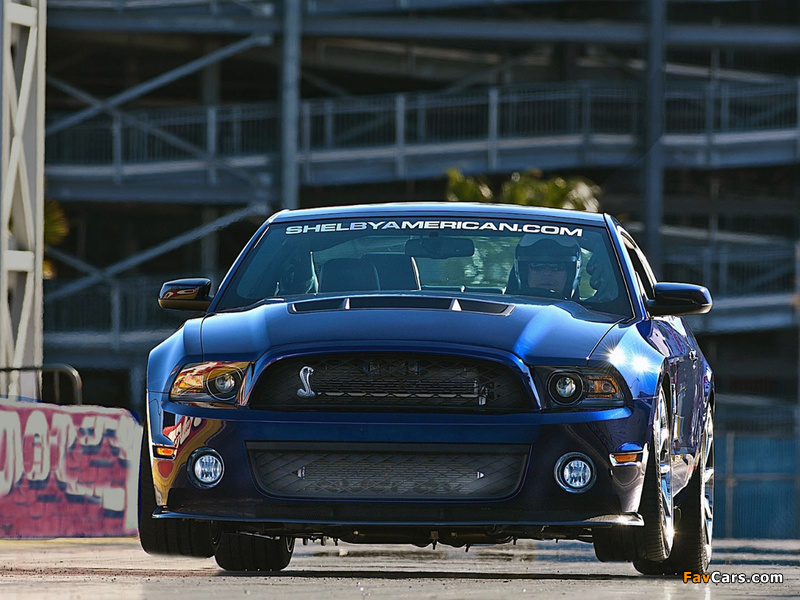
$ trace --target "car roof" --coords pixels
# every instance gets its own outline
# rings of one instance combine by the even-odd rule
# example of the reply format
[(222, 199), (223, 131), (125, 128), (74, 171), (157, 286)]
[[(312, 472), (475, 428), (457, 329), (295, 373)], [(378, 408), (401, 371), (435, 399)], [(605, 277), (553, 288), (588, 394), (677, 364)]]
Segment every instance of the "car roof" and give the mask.
[(604, 215), (600, 213), (590, 213), (581, 211), (503, 204), (440, 202), (419, 203), (415, 202), (402, 203), (365, 204), (279, 211), (268, 220), (274, 223), (338, 218), (336, 219), (435, 216), (454, 216), (484, 218), (542, 219), (584, 224), (604, 225)]

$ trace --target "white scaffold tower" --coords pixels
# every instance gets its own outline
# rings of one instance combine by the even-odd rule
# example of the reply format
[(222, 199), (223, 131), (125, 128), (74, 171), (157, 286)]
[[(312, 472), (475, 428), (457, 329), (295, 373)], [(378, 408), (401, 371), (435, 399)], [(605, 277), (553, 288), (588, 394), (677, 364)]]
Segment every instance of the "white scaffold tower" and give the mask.
[[(45, 46), (46, 0), (0, 0), (0, 46), (2, 50), (2, 62), (0, 66), (0, 96), (2, 100), (2, 117), (0, 121), (0, 191), (1, 197), (0, 248), (0, 395), (17, 396), (39, 399), (40, 373), (28, 368), (40, 366), (43, 358), (42, 273), (43, 239)], [(23, 367), (29, 370), (15, 371)]]

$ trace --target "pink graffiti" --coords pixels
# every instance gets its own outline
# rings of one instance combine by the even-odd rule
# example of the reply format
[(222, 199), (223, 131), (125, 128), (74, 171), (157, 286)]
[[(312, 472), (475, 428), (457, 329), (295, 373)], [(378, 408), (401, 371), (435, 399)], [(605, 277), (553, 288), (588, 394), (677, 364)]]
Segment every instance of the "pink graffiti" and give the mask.
[(46, 404), (0, 401), (0, 537), (110, 536), (135, 534), (137, 524), (138, 470), (141, 427), (128, 411), (97, 407), (63, 407)]

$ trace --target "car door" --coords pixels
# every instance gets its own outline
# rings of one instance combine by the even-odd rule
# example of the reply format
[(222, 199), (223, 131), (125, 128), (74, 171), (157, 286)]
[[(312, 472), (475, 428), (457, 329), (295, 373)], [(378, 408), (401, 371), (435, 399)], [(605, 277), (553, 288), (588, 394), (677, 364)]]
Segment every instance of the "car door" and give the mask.
[[(694, 341), (682, 318), (673, 316), (649, 316), (648, 341), (664, 355), (667, 361), (670, 384), (669, 391), (672, 420), (673, 490), (677, 492), (685, 486), (690, 475), (690, 462), (693, 455), (695, 422), (698, 417), (695, 408), (701, 400), (700, 394), (702, 390), (700, 383), (702, 376), (698, 367), (698, 355)], [(636, 274), (637, 283), (646, 301), (654, 298), (655, 277), (646, 258), (630, 235), (622, 229), (621, 236), (625, 250), (628, 254)]]

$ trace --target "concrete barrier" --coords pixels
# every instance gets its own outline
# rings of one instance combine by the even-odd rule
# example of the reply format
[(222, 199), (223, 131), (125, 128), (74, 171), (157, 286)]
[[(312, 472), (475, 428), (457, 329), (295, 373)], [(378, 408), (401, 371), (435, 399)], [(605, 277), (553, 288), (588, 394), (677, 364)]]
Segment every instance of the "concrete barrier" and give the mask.
[(0, 399), (0, 538), (85, 537), (135, 535), (137, 531), (138, 477), (142, 428), (131, 413), (122, 409), (93, 406), (67, 406)]

